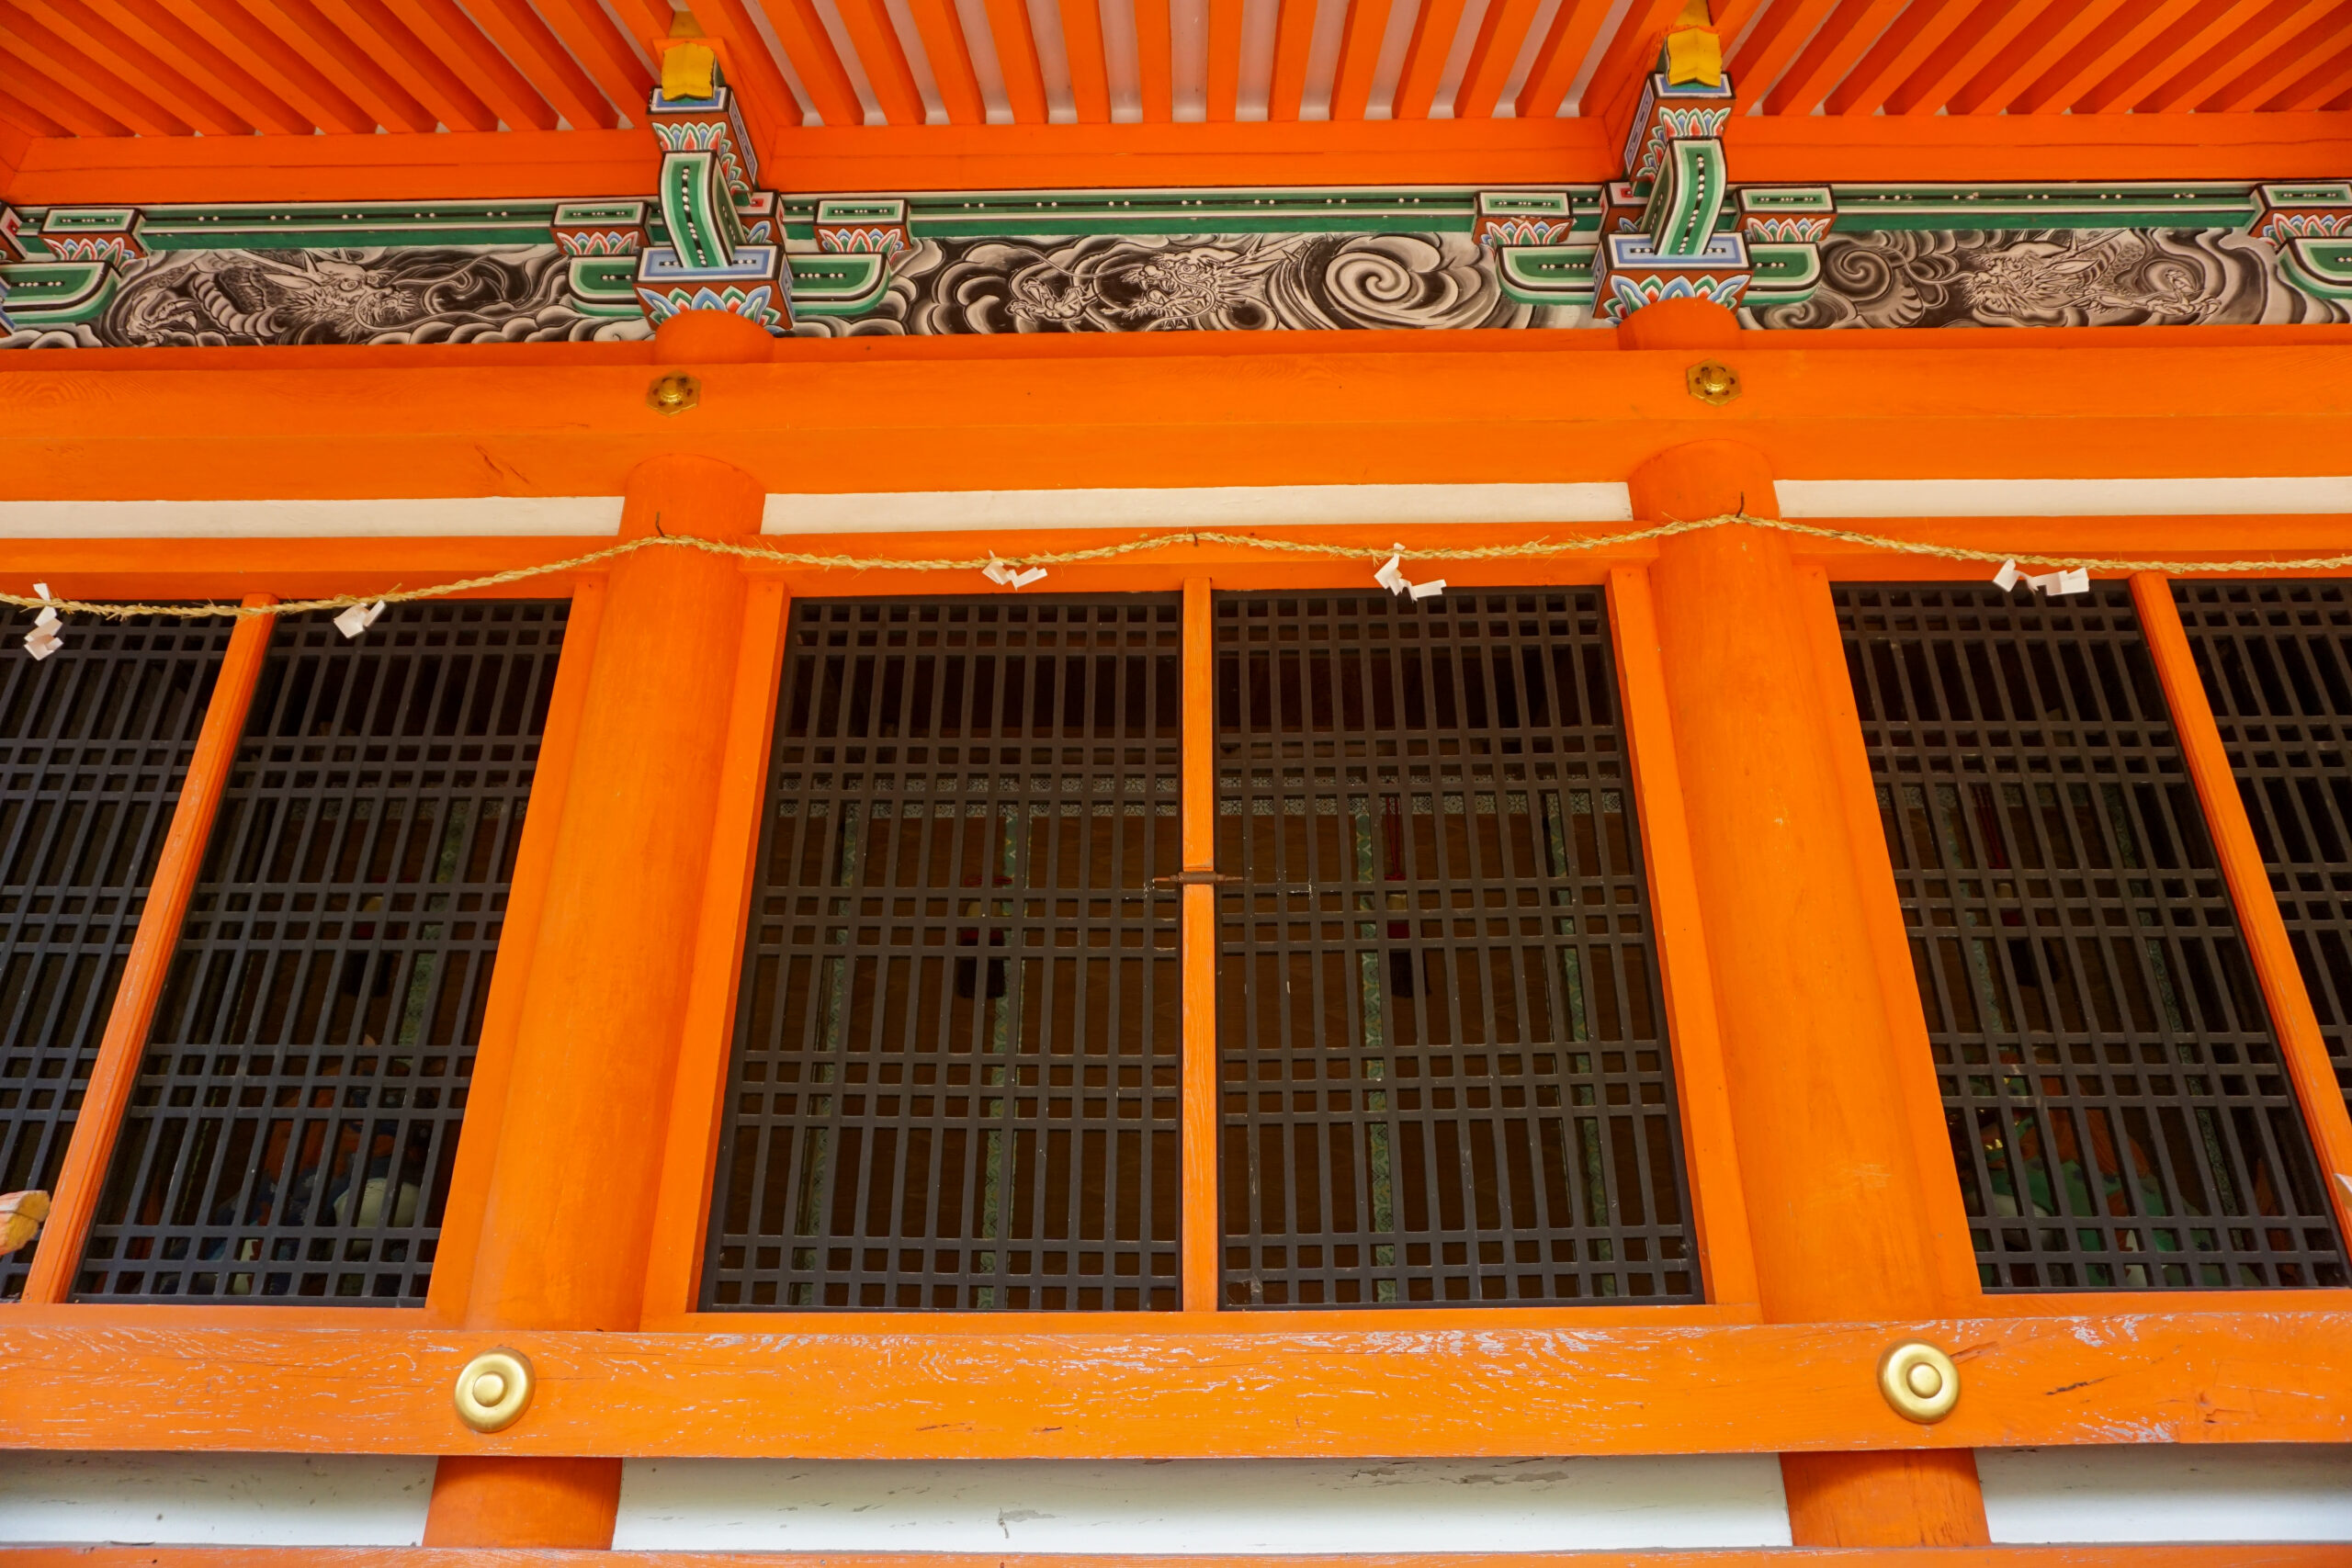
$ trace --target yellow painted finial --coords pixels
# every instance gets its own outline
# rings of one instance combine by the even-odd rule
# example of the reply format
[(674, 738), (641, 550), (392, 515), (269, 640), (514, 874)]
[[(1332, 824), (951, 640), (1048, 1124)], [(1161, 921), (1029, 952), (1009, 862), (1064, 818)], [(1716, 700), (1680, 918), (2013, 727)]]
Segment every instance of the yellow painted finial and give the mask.
[(1696, 83), (1713, 86), (1722, 85), (1724, 71), (1720, 39), (1713, 31), (1707, 0), (1687, 0), (1665, 42), (1666, 70), (1669, 85)]
[(669, 38), (698, 41), (672, 43), (662, 51), (662, 93), (670, 99), (707, 99), (716, 95), (716, 54), (708, 45), (698, 40), (707, 35), (690, 9), (681, 6), (673, 12)]

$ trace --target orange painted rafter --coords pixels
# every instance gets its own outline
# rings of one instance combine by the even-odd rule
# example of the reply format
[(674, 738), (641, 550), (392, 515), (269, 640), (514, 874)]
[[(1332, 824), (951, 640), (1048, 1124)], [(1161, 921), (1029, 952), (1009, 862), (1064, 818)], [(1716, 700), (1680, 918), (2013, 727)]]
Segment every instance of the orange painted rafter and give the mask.
[(1892, 92), (1947, 46), (1970, 12), (1963, 5), (1907, 6), (1874, 44), (1858, 60), (1823, 103), (1829, 114), (1877, 114)]
[(1847, 0), (1801, 51), (1774, 88), (1762, 100), (1765, 112), (1771, 114), (1810, 114), (1844, 81), (1850, 69), (1871, 50), (1905, 8), (1907, 0)]
[(1096, 0), (1060, 0), (1058, 7), (1064, 39), (1066, 59), (1077, 121), (1085, 125), (1107, 124), (1111, 118), (1107, 64), (1102, 28), (1101, 11)]
[(1949, 99), (1949, 112), (1955, 114), (2003, 112), (2030, 85), (2097, 27), (2116, 14), (2123, 0), (2046, 0), (2037, 16)]
[[(642, 124), (642, 109), (655, 80), (651, 71), (596, 0), (536, 0), (535, 6), (577, 62), (585, 69), (609, 104), (633, 124)], [(585, 123), (598, 129), (612, 128), (618, 120), (610, 116)]]
[(2242, 0), (2202, 0), (2195, 6), (2113, 67), (2105, 79), (2096, 83), (2077, 97), (2072, 107), (2078, 113), (2096, 113), (2129, 103), (2134, 96), (2147, 92), (2162, 73), (2183, 61), (2197, 59), (2246, 23)]
[(1132, 0), (1136, 31), (1141, 119), (1147, 125), (1164, 125), (1172, 121), (1172, 37), (1169, 0)]
[(398, 85), (451, 130), (495, 131), (502, 117), (442, 60), (437, 50), (419, 38), (386, 0), (315, 0), (322, 15), (336, 28), (366, 51)]
[(1468, 52), (1453, 107), (1453, 118), (1457, 119), (1491, 118), (1541, 5), (1539, 0), (1490, 0)]
[(1955, 45), (1928, 57), (1911, 76), (1887, 96), (1883, 108), (1888, 115), (1941, 115), (1956, 91), (2006, 47), (2032, 20), (2036, 13), (2027, 0), (1983, 0), (1952, 35)]
[[(732, 77), (745, 88), (738, 99), (745, 105), (748, 127), (764, 162), (774, 158), (776, 138), (802, 122), (801, 101), (741, 0), (703, 0), (704, 8), (694, 13), (720, 47), (721, 59)], [(863, 109), (854, 86), (813, 7), (803, 0), (788, 1), (763, 8), (812, 107), (827, 127), (847, 130), (863, 124)]]
[(2159, 62), (2153, 68), (2159, 75), (2154, 90), (2127, 105), (2136, 111), (2149, 113), (2196, 107), (2205, 96), (2216, 90), (2249, 61), (2257, 59), (2286, 39), (2332, 12), (2335, 0), (2274, 0), (2249, 17), (2237, 11), (2233, 23), (2205, 51), (2174, 71), (2172, 61)]
[(2301, 1107), (2338, 1233), (2352, 1235), (2352, 1116), (2313, 1008), (2228, 754), (2200, 679), (2168, 577), (2140, 572), (2130, 584), (2143, 636), (2167, 700), (2185, 767), (2198, 796), (2278, 1049)]
[(1666, 34), (1686, 0), (1632, 0), (1594, 70), (1579, 102), (1578, 114), (1600, 118), (1612, 126), (1630, 112), (1631, 105), (1654, 68)]
[(1317, 0), (1279, 0), (1275, 51), (1269, 90), (1268, 118), (1274, 121), (1296, 121), (1299, 118), (1315, 28)]
[(2200, 112), (2258, 111), (2308, 72), (2314, 61), (2324, 59), (2352, 35), (2352, 17), (2339, 13), (2286, 39), (2198, 106)]
[[(58, 1179), (51, 1213), (23, 1289), (26, 1302), (58, 1303), (69, 1299), (88, 1225), (94, 1218), (125, 1109), (129, 1106), (148, 1041), (150, 1029), (176, 952), (181, 922), (192, 895), (276, 622), (274, 615), (241, 619), (231, 634), (190, 757), (93, 1065), (71, 1143)], [(266, 597), (252, 597), (246, 604), (267, 604)]]
[(1428, 119), (1437, 87), (1460, 24), (1466, 0), (1421, 0), (1401, 64), (1391, 108), (1392, 118)]
[(1556, 116), (1567, 92), (1573, 87), (1610, 8), (1608, 0), (1562, 0), (1548, 31), (1531, 64), (1530, 72), (1515, 102), (1514, 115), (1521, 119), (1549, 118)]
[(153, 0), (156, 6), (255, 77), (323, 132), (371, 135), (376, 128), (375, 118), (326, 78), (299, 51), (288, 47), (277, 34), (258, 25), (235, 0)]
[[(1412, 1457), (1934, 1450), (2111, 1443), (2120, 1429), (2148, 1442), (2343, 1442), (2352, 1438), (2352, 1314), (2340, 1309), (2274, 1314), (2225, 1311), (2109, 1317), (1928, 1319), (1862, 1324), (1610, 1326), (1592, 1307), (1555, 1310), (1542, 1327), (1507, 1324), (1498, 1310), (1406, 1325), (1394, 1312), (1360, 1311), (1355, 1327), (1113, 1313), (1022, 1329), (991, 1319), (774, 1313), (711, 1319), (708, 1333), (420, 1329), (0, 1328), (0, 1415), (13, 1447), (39, 1449), (844, 1459)], [(1889, 1347), (1917, 1337), (1960, 1352), (1963, 1394), (1951, 1416), (1931, 1427), (1901, 1420), (1878, 1393), (1876, 1367)], [(449, 1388), (470, 1356), (503, 1344), (531, 1359), (538, 1387), (526, 1417), (497, 1434), (471, 1434), (451, 1410)]]
[(2347, 68), (2352, 65), (2352, 49), (2346, 49), (2325, 60), (2308, 73), (2261, 106), (2266, 111), (2289, 112), (2335, 107), (2332, 102), (2344, 88)]
[(129, 34), (256, 128), (306, 137), (319, 129), (310, 117), (156, 0), (95, 0), (95, 8), (112, 18)]
[(0, 91), (25, 104), (35, 115), (65, 128), (74, 138), (130, 138), (135, 132), (98, 107), (60, 85), (48, 72), (31, 67), (5, 48), (0, 50)]
[(11, 93), (0, 91), (0, 122), (31, 138), (71, 137), (74, 132)]
[(424, 44), (458, 70), (509, 130), (553, 131), (558, 118), (554, 108), (454, 0), (383, 0), (389, 7)]
[(2010, 112), (2054, 113), (2070, 111), (2081, 97), (2153, 37), (2189, 18), (2198, 0), (2132, 0), (2098, 24), (2011, 102)]
[(91, 60), (74, 41), (62, 38), (40, 20), (14, 5), (0, 4), (0, 42), (25, 62), (56, 81), (86, 88), (94, 103), (103, 105), (139, 135), (186, 136), (194, 129), (172, 110)]
[(1827, 22), (1837, 0), (1775, 0), (1764, 8), (1746, 37), (1733, 48), (1728, 38), (1726, 64), (1736, 93), (1736, 117), (1747, 115), (1752, 106), (1759, 103), (1783, 72)]
[(961, 126), (978, 126), (986, 124), (986, 107), (961, 22), (952, 0), (908, 0), (938, 91), (951, 124)]
[(1040, 62), (1025, 0), (983, 0), (1008, 101), (1016, 123), (1042, 125), (1048, 121), (1048, 108)]
[(836, 9), (851, 39), (852, 48), (863, 65), (868, 84), (888, 124), (922, 126), (926, 118), (920, 90), (883, 0), (837, 0)]
[(78, 0), (20, 0), (25, 12), (64, 39), (80, 47), (94, 60), (198, 130), (212, 135), (250, 135), (256, 127), (106, 16)]
[(438, 117), (407, 90), (365, 49), (343, 33), (312, 0), (249, 0), (248, 10), (290, 48), (298, 51), (386, 131), (433, 132), (439, 124)]
[(1231, 122), (1237, 116), (1241, 48), (1242, 0), (1207, 0), (1207, 33), (1205, 87), (1205, 119), (1214, 122)]
[[(471, 0), (467, 12), (574, 130), (611, 128), (616, 122), (614, 112), (590, 77), (527, 0)], [(698, 17), (718, 31), (714, 17), (697, 11)], [(723, 8), (706, 0), (712, 10)]]
[[(1340, 122), (1363, 122), (1394, 0), (1350, 0), (1329, 110), (1329, 119)], [(1152, 0), (1155, 5), (1164, 5), (1166, 0)]]

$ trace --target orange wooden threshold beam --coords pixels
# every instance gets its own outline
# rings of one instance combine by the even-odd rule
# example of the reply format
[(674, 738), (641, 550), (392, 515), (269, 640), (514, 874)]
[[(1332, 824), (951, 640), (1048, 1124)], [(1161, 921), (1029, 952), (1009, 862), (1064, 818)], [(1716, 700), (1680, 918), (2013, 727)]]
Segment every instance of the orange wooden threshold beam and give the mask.
[[(23, 1448), (868, 1459), (1325, 1457), (1807, 1451), (2167, 1442), (2352, 1440), (2352, 1312), (2192, 1312), (2100, 1318), (1992, 1318), (1926, 1323), (1577, 1328), (1288, 1328), (1272, 1314), (1237, 1326), (1046, 1332), (899, 1332), (779, 1324), (775, 1333), (662, 1334), (445, 1330), (0, 1327), (0, 1442)], [(1932, 1427), (1894, 1415), (1876, 1388), (1876, 1366), (1891, 1347), (1917, 1337), (1948, 1348), (1961, 1363), (1963, 1391), (1957, 1411)], [(471, 1356), (502, 1344), (527, 1354), (539, 1379), (534, 1404), (514, 1427), (486, 1437), (463, 1427), (450, 1404), (456, 1377)]]
[(933, 1553), (810, 1553), (394, 1547), (163, 1547), (0, 1548), (0, 1563), (20, 1554), (69, 1562), (78, 1568), (2343, 1568), (2347, 1550), (2338, 1544), (2049, 1545), (1954, 1548), (1740, 1549), (1548, 1552), (1212, 1557)]
[[(789, 189), (801, 192), (1242, 186), (1592, 184), (1621, 174), (1611, 137), (1601, 121), (1572, 118), (1150, 125), (788, 128), (765, 137), (760, 151)], [(375, 135), (42, 138), (25, 141), (5, 194), (17, 204), (605, 197), (650, 193), (659, 158), (648, 135), (632, 130)], [(1740, 116), (1727, 133), (1732, 175), (1743, 184), (1899, 181), (2258, 180), (2340, 175), (2352, 163), (2352, 128), (2342, 112), (1919, 117)]]
[(1689, 396), (1685, 372), (1695, 353), (1585, 347), (1577, 333), (1480, 333), (1436, 344), (1222, 354), (1223, 344), (1115, 355), (1087, 344), (1052, 353), (873, 340), (783, 343), (775, 362), (701, 367), (701, 406), (671, 419), (646, 406), (651, 367), (548, 358), (461, 367), (306, 369), (298, 351), (254, 370), (102, 370), (85, 357), (18, 356), (0, 370), (0, 463), (16, 498), (79, 500), (618, 494), (632, 467), (657, 452), (697, 452), (740, 467), (774, 491), (1621, 479), (1649, 455), (1689, 441), (1729, 437), (1756, 446), (1781, 478), (2090, 478), (2339, 473), (2352, 444), (2352, 344), (2107, 348), (2081, 338), (2037, 348), (2031, 333), (1966, 334), (1972, 345), (1827, 353), (1805, 336), (1758, 333), (1718, 354), (1741, 374), (1744, 394), (1720, 408)]

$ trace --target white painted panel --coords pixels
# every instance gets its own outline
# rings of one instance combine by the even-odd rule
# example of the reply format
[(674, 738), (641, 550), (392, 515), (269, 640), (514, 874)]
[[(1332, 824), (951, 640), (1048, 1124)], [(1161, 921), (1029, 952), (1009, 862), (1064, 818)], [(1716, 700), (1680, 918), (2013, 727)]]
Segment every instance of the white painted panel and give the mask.
[(2291, 514), (2352, 513), (2352, 476), (2143, 479), (1778, 480), (1775, 487), (1783, 515), (1792, 518)]
[(418, 1545), (422, 1540), (436, 1461), (429, 1457), (272, 1454), (18, 1453), (0, 1454), (0, 1542), (170, 1544), (262, 1546)]
[(2352, 1445), (2216, 1445), (2095, 1447), (1980, 1450), (1977, 1459), (1990, 1534), (1996, 1543), (2098, 1542), (2352, 1542)]
[(1790, 1536), (1778, 1464), (1772, 1455), (1407, 1461), (822, 1461), (630, 1460), (626, 1465), (615, 1547), (633, 1549), (1146, 1553), (1384, 1552), (1787, 1546)]
[(504, 497), (345, 501), (259, 501), (0, 502), (0, 538), (181, 538), (517, 536), (608, 536), (617, 534), (624, 502), (617, 497), (510, 498)]
[(1631, 520), (1629, 493), (1623, 483), (1360, 485), (899, 492), (842, 494), (770, 494), (762, 530), (768, 535), (1026, 529), (1057, 527), (1237, 527), (1298, 524), (1409, 525), (1464, 523), (1607, 523)]

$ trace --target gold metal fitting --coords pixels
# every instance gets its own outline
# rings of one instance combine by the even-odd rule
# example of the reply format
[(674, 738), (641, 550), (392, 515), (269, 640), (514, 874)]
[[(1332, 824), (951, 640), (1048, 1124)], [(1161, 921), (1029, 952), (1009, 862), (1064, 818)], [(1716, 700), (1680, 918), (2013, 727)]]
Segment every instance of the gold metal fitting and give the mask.
[(699, 383), (697, 378), (683, 374), (673, 374), (662, 378), (651, 384), (647, 396), (648, 404), (657, 412), (665, 415), (673, 415), (696, 407), (699, 401)]
[(1955, 1408), (1961, 1391), (1957, 1366), (1941, 1349), (1923, 1342), (1907, 1342), (1891, 1349), (1880, 1364), (1879, 1378), (1880, 1389), (1893, 1409), (1905, 1419), (1925, 1425), (1939, 1421)]
[(485, 1433), (500, 1431), (516, 1421), (528, 1406), (534, 1391), (534, 1374), (530, 1363), (521, 1353), (502, 1348), (481, 1353), (471, 1359), (458, 1375), (453, 1396), (458, 1417), (472, 1429)]
[(1737, 372), (1719, 362), (1708, 361), (1690, 367), (1686, 373), (1686, 385), (1690, 395), (1711, 405), (1721, 406), (1738, 397), (1742, 389)]

